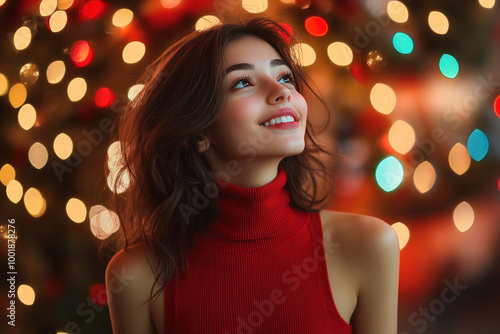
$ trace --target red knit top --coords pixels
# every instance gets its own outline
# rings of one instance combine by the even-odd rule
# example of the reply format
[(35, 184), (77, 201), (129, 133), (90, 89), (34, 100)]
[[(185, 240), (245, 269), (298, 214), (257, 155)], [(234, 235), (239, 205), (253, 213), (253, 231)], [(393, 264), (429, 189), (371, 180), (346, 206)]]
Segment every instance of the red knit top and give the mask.
[(194, 246), (188, 253), (189, 268), (187, 275), (170, 281), (165, 290), (165, 333), (200, 334), (240, 334), (257, 333), (317, 334), (322, 333), (347, 334), (352, 332), (352, 327), (341, 318), (336, 308), (331, 292), (326, 268), (322, 229), (319, 214), (293, 209), (290, 205), (290, 196), (285, 186), (287, 179), (284, 169), (280, 169), (276, 178), (264, 186), (249, 188), (242, 187), (219, 180), (220, 210), (218, 219), (208, 227), (207, 231), (211, 236), (196, 233)]

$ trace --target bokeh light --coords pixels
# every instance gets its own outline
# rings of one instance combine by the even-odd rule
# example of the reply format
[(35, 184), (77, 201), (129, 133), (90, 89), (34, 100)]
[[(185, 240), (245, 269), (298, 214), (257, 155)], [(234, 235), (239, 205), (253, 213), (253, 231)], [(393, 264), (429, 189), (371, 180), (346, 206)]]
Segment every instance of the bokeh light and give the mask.
[(137, 95), (141, 92), (144, 87), (144, 84), (136, 84), (129, 88), (127, 95), (128, 99), (131, 101), (133, 101)]
[(65, 74), (66, 68), (64, 62), (60, 60), (56, 60), (58, 61), (53, 61), (47, 68), (46, 74), (47, 80), (50, 84), (56, 84), (60, 82), (63, 78)]
[(57, 0), (42, 0), (40, 3), (39, 7), (39, 11), (41, 16), (48, 16), (52, 14), (57, 8), (58, 2)]
[[(128, 189), (130, 185), (130, 175), (127, 169), (122, 171), (115, 169), (114, 170), (110, 170), (110, 172), (107, 178), (107, 183), (108, 187), (112, 192), (116, 192), (118, 194), (122, 193)], [(116, 190), (115, 188), (116, 185)]]
[(268, 7), (268, 1), (266, 0), (242, 0), (242, 5), (243, 9), (250, 13), (261, 13), (265, 11)]
[(89, 0), (91, 1), (86, 1), (80, 9), (79, 12), (79, 16), (82, 21), (96, 20), (103, 16), (105, 13), (108, 6), (108, 3), (100, 0)]
[(383, 114), (390, 114), (394, 109), (396, 105), (397, 100), (396, 95), (392, 88), (387, 85), (381, 83), (377, 83), (372, 87), (370, 94), (370, 99), (371, 103), (375, 110)]
[(81, 223), (86, 220), (86, 215), (87, 209), (84, 203), (80, 200), (75, 198), (70, 198), (72, 199), (69, 199), (66, 205), (66, 212), (68, 216), (73, 222), (77, 223)]
[(381, 161), (378, 165), (376, 169), (375, 176), (377, 183), (384, 191), (389, 192), (393, 191), (400, 185), (403, 180), (404, 174), (403, 167), (401, 163), (398, 159), (393, 156), (389, 156)]
[(410, 232), (407, 226), (401, 222), (397, 222), (391, 225), (391, 226), (396, 232), (398, 237), (399, 243), (399, 249), (401, 250), (405, 247), (409, 240), (410, 236)]
[(436, 179), (436, 172), (432, 164), (427, 161), (422, 162), (415, 170), (413, 176), (414, 185), (419, 192), (423, 194), (431, 190), (435, 183)]
[(112, 18), (112, 24), (117, 27), (121, 28), (125, 27), (131, 23), (133, 19), (134, 15), (132, 10), (126, 8), (122, 8), (122, 9), (117, 10), (114, 14)]
[(328, 25), (326, 21), (322, 18), (318, 16), (310, 16), (312, 17), (308, 17), (305, 21), (305, 27), (308, 33), (312, 35), (313, 36), (320, 37), (326, 35), (326, 34), (328, 30)]
[(9, 83), (7, 78), (4, 74), (0, 73), (0, 96), (4, 96), (9, 90)]
[(23, 195), (23, 188), (20, 182), (14, 179), (13, 179), (7, 184), (6, 189), (6, 193), (7, 197), (12, 203), (17, 204), (22, 199)]
[(386, 65), (383, 57), (378, 51), (374, 50), (367, 53), (366, 60), (367, 65), (372, 71), (377, 72), (381, 71), (384, 67)]
[(409, 54), (413, 51), (414, 45), (413, 41), (410, 36), (402, 32), (396, 32), (393, 38), (393, 44), (395, 48), (399, 53), (404, 54)]
[(31, 43), (32, 35), (30, 28), (23, 26), (16, 30), (16, 31), (13, 37), (13, 43), (14, 47), (18, 50), (23, 50), (27, 48), (30, 44)]
[(17, 83), (10, 88), (9, 95), (9, 101), (11, 104), (13, 108), (17, 108), (21, 106), (25, 103), (27, 96), (27, 91), (25, 86), (21, 83)]
[(65, 27), (67, 23), (68, 18), (66, 12), (62, 10), (58, 10), (51, 15), (49, 21), (49, 25), (48, 23), (49, 28), (53, 33), (57, 33), (63, 30)]
[(399, 23), (403, 23), (407, 21), (409, 16), (409, 13), (407, 8), (402, 2), (398, 1), (390, 1), (387, 5), (387, 13), (390, 18), (395, 22)]
[(466, 147), (460, 143), (456, 143), (452, 148), (449, 153), (448, 159), (450, 167), (457, 175), (461, 175), (465, 173), (469, 169), (471, 161), (469, 153)]
[(13, 166), (9, 164), (4, 164), (0, 170), (0, 182), (5, 186), (12, 180), (15, 178), (16, 174), (15, 170)]
[[(497, 116), (500, 118), (500, 96), (499, 94), (495, 100), (494, 105), (494, 110)], [(1, 82), (0, 84), (0, 93), (1, 91)], [(0, 95), (1, 97), (1, 92)]]
[(48, 160), (48, 152), (44, 145), (38, 142), (35, 142), (30, 148), (28, 154), (29, 160), (32, 165), (36, 168), (39, 169), (43, 168), (46, 164)]
[(415, 143), (415, 133), (411, 125), (401, 120), (397, 120), (391, 127), (389, 131), (388, 138), (391, 145), (396, 151), (402, 154), (406, 154), (413, 146)]
[(220, 19), (218, 17), (211, 15), (206, 15), (197, 20), (197, 21), (195, 25), (195, 30), (200, 31), (210, 28), (217, 25), (220, 25), (221, 23)]
[(71, 81), (68, 85), (67, 91), (68, 97), (72, 102), (76, 102), (80, 100), (85, 96), (87, 89), (87, 85), (86, 81), (82, 78), (81, 77), (77, 77), (72, 80)]
[(34, 289), (30, 286), (25, 284), (20, 284), (17, 290), (19, 300), (24, 304), (29, 306), (34, 304), (35, 298), (35, 293)]
[(32, 128), (36, 122), (37, 115), (36, 112), (35, 108), (30, 104), (24, 104), (20, 109), (18, 115), (18, 120), (19, 124), (24, 130), (28, 130)]
[(313, 48), (309, 45), (304, 43), (299, 43), (292, 46), (292, 52), (297, 55), (298, 55), (299, 59), (298, 58), (299, 63), (303, 66), (309, 66), (313, 64), (315, 62), (316, 58), (316, 53)]
[(103, 306), (107, 305), (107, 292), (106, 287), (104, 284), (100, 283), (96, 283), (91, 286), (89, 290), (89, 296), (95, 304), (99, 306)]
[(60, 159), (64, 160), (66, 159), (72, 154), (73, 150), (73, 142), (71, 139), (68, 135), (64, 133), (60, 133), (54, 140), (53, 147), (55, 153)]
[(161, 0), (161, 6), (167, 9), (171, 9), (176, 7), (183, 1), (181, 0)]
[(32, 85), (38, 80), (39, 76), (39, 69), (37, 65), (33, 63), (28, 63), (24, 65), (23, 65), (21, 69), (19, 74), (20, 80), (23, 84), (28, 85)]
[(0, 6), (2, 6), (6, 1), (7, 0), (0, 0)]
[(93, 57), (93, 50), (87, 41), (82, 40), (74, 43), (70, 51), (70, 56), (74, 63), (78, 67), (83, 67), (88, 65), (92, 61)]
[(467, 149), (472, 159), (479, 162), (487, 155), (489, 148), (489, 142), (487, 137), (484, 132), (476, 128), (470, 135), (467, 142)]
[(110, 107), (113, 103), (115, 99), (115, 95), (112, 90), (106, 87), (102, 87), (97, 90), (94, 100), (97, 107), (101, 108), (105, 108)]
[(121, 144), (119, 141), (115, 141), (108, 147), (107, 154), (108, 161), (107, 163), (109, 170), (114, 172), (118, 170), (122, 167), (124, 166), (124, 162), (123, 155), (121, 149)]
[(74, 0), (58, 0), (58, 9), (61, 10), (65, 10), (71, 8), (74, 2)]
[(444, 55), (440, 58), (439, 65), (440, 70), (443, 75), (448, 78), (453, 79), (458, 75), (459, 71), (459, 65), (456, 59), (452, 56), (448, 54), (442, 54)]
[(143, 57), (145, 54), (146, 50), (145, 46), (142, 42), (136, 41), (135, 41), (128, 43), (124, 48), (122, 53), (122, 57), (125, 63), (131, 64), (139, 62)]
[(120, 224), (118, 215), (112, 211), (101, 205), (94, 205), (89, 209), (90, 228), (93, 235), (98, 239), (103, 240), (107, 238), (112, 234), (119, 230)]
[(428, 20), (429, 27), (433, 30), (432, 31), (438, 34), (442, 34), (442, 35), (447, 33), (449, 28), (449, 22), (447, 17), (442, 13), (438, 11), (433, 11), (429, 13)]
[(464, 201), (458, 204), (454, 210), (453, 215), (454, 224), (460, 232), (464, 232), (468, 230), (472, 225), (474, 221), (475, 216), (474, 211), (470, 204)]
[(26, 209), (28, 213), (37, 218), (42, 216), (46, 209), (46, 202), (39, 190), (35, 188), (29, 188), (24, 195), (24, 202)]
[(493, 8), (495, 4), (495, 0), (479, 0), (479, 4), (483, 7), (487, 9)]
[(353, 53), (350, 47), (346, 44), (342, 42), (333, 42), (328, 46), (327, 51), (329, 57), (331, 61), (335, 64), (339, 66), (347, 66), (351, 64), (353, 60)]

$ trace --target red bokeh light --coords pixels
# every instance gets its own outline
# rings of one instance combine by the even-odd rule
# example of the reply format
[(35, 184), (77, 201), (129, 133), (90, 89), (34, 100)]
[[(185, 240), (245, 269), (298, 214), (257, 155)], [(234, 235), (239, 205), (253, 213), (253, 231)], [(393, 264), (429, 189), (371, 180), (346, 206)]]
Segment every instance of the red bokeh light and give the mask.
[(318, 37), (323, 36), (327, 33), (328, 29), (328, 25), (326, 21), (322, 18), (317, 16), (312, 16), (308, 18), (307, 18), (305, 22), (305, 27), (308, 32), (312, 35)]
[(93, 57), (93, 51), (88, 42), (86, 41), (78, 41), (73, 44), (73, 45), (70, 51), (70, 56), (74, 63), (77, 67), (83, 67), (89, 64), (91, 61)]
[(286, 23), (282, 22), (278, 24), (289, 34), (289, 36), (284, 33), (283, 32), (278, 30), (279, 33), (287, 43), (289, 43), (291, 39), (290, 36), (293, 36), (293, 31), (292, 26)]
[(500, 118), (500, 95), (498, 95), (494, 103), (494, 110), (497, 116)]
[(79, 13), (79, 18), (83, 21), (96, 20), (102, 17), (105, 13), (108, 6), (108, 4), (102, 1), (98, 0), (90, 0), (92, 1), (88, 1), (80, 8)]
[(89, 297), (92, 299), (95, 304), (99, 306), (103, 306), (107, 305), (107, 293), (105, 285), (101, 283), (96, 283), (90, 287), (89, 293)]
[(106, 87), (101, 87), (103, 88), (98, 89), (95, 95), (95, 103), (97, 107), (102, 108), (106, 108), (111, 106), (115, 99), (115, 95), (112, 90)]
[(500, 179), (499, 177), (498, 184), (498, 189), (500, 192)]

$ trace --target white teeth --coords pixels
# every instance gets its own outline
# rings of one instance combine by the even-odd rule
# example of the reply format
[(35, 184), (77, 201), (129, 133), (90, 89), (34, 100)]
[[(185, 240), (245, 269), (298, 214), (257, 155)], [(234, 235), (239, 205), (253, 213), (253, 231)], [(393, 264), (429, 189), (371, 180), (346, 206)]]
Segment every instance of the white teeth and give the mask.
[(260, 125), (262, 126), (266, 126), (283, 123), (294, 122), (295, 122), (294, 118), (291, 116), (280, 116), (282, 117), (277, 117), (270, 120)]

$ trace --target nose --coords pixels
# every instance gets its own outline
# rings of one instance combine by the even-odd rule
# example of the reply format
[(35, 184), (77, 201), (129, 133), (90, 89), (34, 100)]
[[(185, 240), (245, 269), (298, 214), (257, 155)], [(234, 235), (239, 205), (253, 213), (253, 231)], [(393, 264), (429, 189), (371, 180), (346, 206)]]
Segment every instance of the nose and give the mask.
[(289, 91), (291, 90), (279, 83), (275, 83), (270, 89), (267, 99), (269, 104), (276, 104), (286, 102), (290, 102), (291, 100), (291, 92)]

